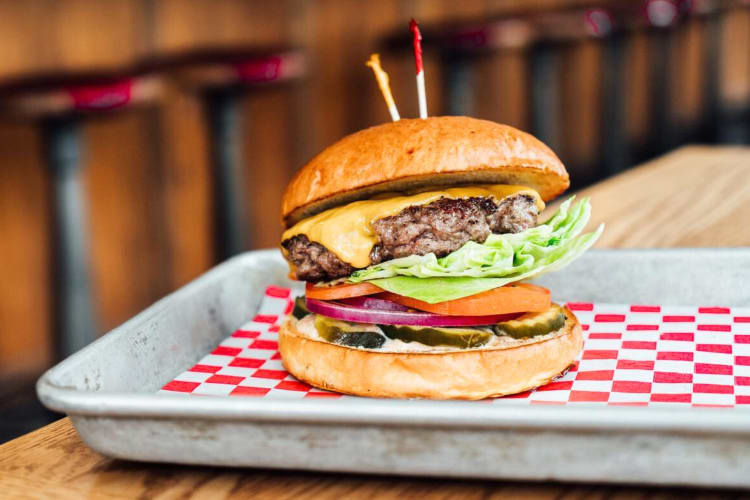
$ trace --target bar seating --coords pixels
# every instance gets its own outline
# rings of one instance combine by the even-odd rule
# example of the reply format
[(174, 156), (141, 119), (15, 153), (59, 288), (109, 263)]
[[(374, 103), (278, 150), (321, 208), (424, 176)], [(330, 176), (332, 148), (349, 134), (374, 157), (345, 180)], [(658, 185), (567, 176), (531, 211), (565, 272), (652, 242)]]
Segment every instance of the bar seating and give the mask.
[[(604, 135), (599, 156), (603, 174), (615, 172), (629, 164), (629, 149), (625, 129), (623, 52), (625, 35), (623, 27), (610, 9), (596, 7), (587, 9), (564, 9), (547, 13), (522, 13), (486, 21), (439, 27), (425, 29), (425, 47), (437, 46), (443, 63), (445, 106), (448, 114), (472, 114), (476, 98), (473, 93), (473, 68), (478, 59), (487, 55), (509, 50), (522, 50), (527, 54), (530, 91), (530, 98), (527, 105), (531, 132), (556, 150), (561, 150), (561, 108), (560, 83), (562, 50), (586, 40), (594, 40), (603, 44), (604, 77), (601, 82), (603, 99), (600, 123)], [(402, 36), (394, 36), (387, 40), (386, 46), (393, 50), (409, 50), (409, 41)]]
[[(520, 50), (527, 54), (530, 94), (527, 105), (531, 132), (556, 150), (565, 152), (562, 135), (561, 97), (562, 55), (568, 49), (586, 41), (593, 41), (601, 46), (600, 114), (598, 118), (601, 139), (596, 158), (597, 178), (613, 174), (638, 161), (642, 161), (664, 152), (687, 140), (706, 142), (740, 142), (748, 135), (747, 110), (727, 110), (721, 101), (720, 90), (721, 37), (723, 20), (731, 9), (747, 9), (750, 5), (747, 0), (642, 0), (637, 2), (592, 2), (589, 8), (568, 8), (543, 12), (522, 12), (489, 20), (429, 26), (423, 28), (425, 51), (438, 50), (442, 64), (444, 108), (447, 114), (475, 114), (477, 102), (475, 94), (475, 69), (483, 57), (509, 50)], [(703, 54), (703, 86), (701, 93), (702, 104), (698, 123), (680, 124), (674, 106), (674, 98), (681, 88), (671, 77), (683, 62), (676, 56), (677, 31), (687, 22), (701, 22), (705, 29), (701, 39)], [(626, 96), (633, 90), (627, 66), (631, 40), (636, 33), (644, 33), (647, 45), (647, 83), (646, 96), (648, 121), (645, 145), (638, 144), (628, 133), (629, 111)], [(401, 32), (385, 39), (384, 45), (389, 51), (405, 53), (411, 50), (411, 39)]]
[(249, 225), (245, 218), (243, 181), (241, 155), (242, 118), (239, 105), (244, 93), (300, 80), (306, 72), (306, 57), (302, 51), (291, 48), (269, 48), (265, 49), (242, 49), (198, 52), (184, 56), (176, 65), (176, 76), (182, 84), (201, 95), (205, 107), (214, 172), (215, 228), (215, 254), (220, 261), (247, 249), (252, 244), (247, 237)]
[(56, 355), (61, 359), (75, 352), (95, 339), (97, 330), (91, 290), (86, 199), (82, 184), (82, 173), (85, 166), (81, 127), (84, 122), (133, 106), (151, 103), (159, 97), (161, 86), (160, 80), (153, 75), (139, 71), (110, 73), (53, 75), (15, 80), (0, 87), (0, 113), (11, 119), (30, 120), (39, 125), (44, 149), (44, 157), (51, 177), (55, 292), (54, 296), (57, 337)]

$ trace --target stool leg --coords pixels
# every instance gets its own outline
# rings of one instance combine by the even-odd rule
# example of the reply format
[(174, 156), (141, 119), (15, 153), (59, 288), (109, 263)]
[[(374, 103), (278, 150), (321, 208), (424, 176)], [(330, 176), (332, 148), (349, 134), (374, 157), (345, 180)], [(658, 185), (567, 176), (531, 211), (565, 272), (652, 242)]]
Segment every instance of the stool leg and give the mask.
[(531, 81), (531, 122), (532, 134), (541, 140), (553, 150), (559, 150), (558, 121), (559, 111), (559, 93), (558, 60), (555, 48), (548, 44), (539, 44), (532, 49), (530, 65)]
[(77, 351), (94, 340), (96, 331), (93, 310), (89, 269), (88, 240), (85, 202), (81, 180), (82, 164), (80, 138), (78, 124), (73, 118), (48, 121), (43, 128), (46, 159), (52, 175), (53, 207), (53, 217), (55, 260), (56, 312), (58, 336), (58, 352), (61, 357), (65, 357)]
[(669, 76), (674, 72), (674, 61), (672, 61), (674, 30), (669, 29), (656, 29), (650, 35), (649, 46), (650, 84), (650, 111), (649, 115), (651, 127), (651, 140), (647, 148), (650, 156), (656, 156), (670, 150), (676, 143), (676, 133), (673, 126), (672, 101), (672, 91)]
[(223, 260), (246, 249), (244, 210), (243, 196), (244, 186), (242, 171), (239, 96), (235, 91), (210, 91), (206, 100), (210, 139), (210, 145), (215, 178), (214, 183), (216, 246), (216, 254), (219, 260)]
[(466, 55), (449, 52), (442, 55), (442, 66), (445, 95), (445, 107), (447, 115), (470, 116), (474, 114), (474, 87), (471, 58)]
[(720, 114), (720, 62), (722, 22), (722, 12), (717, 12), (709, 15), (705, 21), (705, 29), (703, 45), (704, 68), (703, 103), (703, 120), (700, 140), (713, 143), (718, 140), (721, 121)]
[(603, 59), (602, 99), (601, 128), (603, 134), (601, 159), (605, 174), (611, 175), (620, 171), (629, 166), (631, 160), (625, 124), (626, 117), (625, 100), (625, 89), (626, 79), (624, 70), (625, 42), (623, 35), (614, 34), (604, 42)]

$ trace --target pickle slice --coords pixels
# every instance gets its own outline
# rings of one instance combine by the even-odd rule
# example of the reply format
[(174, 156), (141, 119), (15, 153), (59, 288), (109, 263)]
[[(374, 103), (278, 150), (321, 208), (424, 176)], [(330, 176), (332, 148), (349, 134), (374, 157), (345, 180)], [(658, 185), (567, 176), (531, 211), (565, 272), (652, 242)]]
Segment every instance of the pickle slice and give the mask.
[(495, 324), (492, 328), (497, 335), (507, 335), (514, 338), (527, 338), (546, 334), (558, 330), (564, 326), (567, 318), (562, 308), (558, 304), (553, 304), (547, 311), (540, 313), (527, 313), (514, 320)]
[(424, 327), (400, 325), (379, 325), (387, 337), (400, 340), (406, 342), (418, 342), (430, 346), (439, 346), (443, 345), (464, 348), (478, 347), (487, 343), (492, 337), (492, 332), (480, 329), (454, 328)]
[(382, 348), (387, 338), (380, 333), (375, 331), (358, 330), (356, 325), (350, 324), (346, 322), (336, 320), (319, 315), (316, 315), (314, 325), (319, 335), (324, 339), (330, 342), (350, 347), (358, 347), (372, 349)]
[(294, 303), (294, 307), (291, 314), (297, 319), (301, 319), (307, 315), (311, 312), (307, 309), (304, 296), (300, 296), (295, 299)]

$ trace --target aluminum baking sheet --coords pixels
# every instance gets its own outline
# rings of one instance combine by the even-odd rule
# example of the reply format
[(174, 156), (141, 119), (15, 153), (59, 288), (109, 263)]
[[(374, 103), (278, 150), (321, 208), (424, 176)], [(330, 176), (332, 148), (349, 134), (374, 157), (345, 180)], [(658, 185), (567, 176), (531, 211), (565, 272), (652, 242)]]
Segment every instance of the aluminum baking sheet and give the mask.
[[(69, 414), (81, 437), (90, 447), (106, 455), (135, 460), (181, 463), (440, 476), (750, 487), (750, 412), (745, 408), (612, 407), (491, 405), (474, 403), (350, 398), (346, 404), (326, 398), (301, 399), (190, 397), (155, 394), (162, 386), (200, 360), (232, 332), (255, 315), (268, 285), (295, 287), (278, 252), (271, 250), (246, 253), (225, 263), (161, 301), (47, 372), (38, 383), (38, 393), (45, 406)], [(750, 249), (686, 249), (678, 250), (591, 251), (568, 268), (538, 281), (552, 289), (555, 300), (600, 303), (714, 304), (732, 307), (750, 306)]]

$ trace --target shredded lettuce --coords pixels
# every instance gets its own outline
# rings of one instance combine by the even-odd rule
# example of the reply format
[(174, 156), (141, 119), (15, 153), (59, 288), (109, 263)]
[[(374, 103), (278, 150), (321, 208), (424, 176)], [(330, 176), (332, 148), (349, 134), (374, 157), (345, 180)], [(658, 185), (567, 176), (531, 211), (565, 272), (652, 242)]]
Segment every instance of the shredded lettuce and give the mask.
[(590, 218), (591, 208), (588, 198), (573, 205), (574, 196), (563, 203), (547, 222), (516, 234), (491, 234), (484, 243), (468, 242), (459, 249), (441, 258), (432, 253), (421, 256), (415, 255), (391, 260), (357, 271), (348, 280), (352, 282), (368, 281), (388, 291), (418, 299), (430, 303), (436, 303), (461, 298), (562, 268), (582, 254), (596, 242), (603, 230), (603, 224), (592, 233), (580, 234)]

